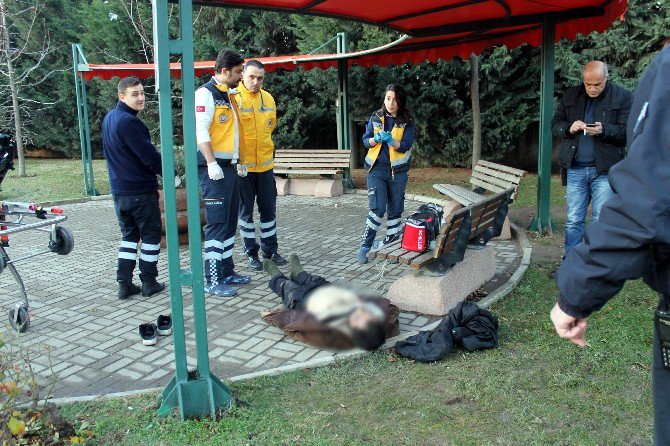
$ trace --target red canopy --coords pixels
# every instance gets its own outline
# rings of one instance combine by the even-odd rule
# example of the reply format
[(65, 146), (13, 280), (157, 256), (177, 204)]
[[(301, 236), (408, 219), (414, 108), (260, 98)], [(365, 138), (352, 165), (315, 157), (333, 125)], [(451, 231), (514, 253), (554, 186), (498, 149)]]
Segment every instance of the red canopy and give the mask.
[[(359, 21), (395, 30), (411, 36), (377, 49), (341, 55), (308, 55), (261, 58), (269, 72), (279, 68), (292, 69), (299, 65), (306, 69), (335, 67), (339, 58), (347, 58), (349, 65), (355, 64), (367, 67), (374, 65), (399, 65), (406, 62), (419, 63), (426, 61), (448, 60), (454, 57), (467, 58), (471, 52), (480, 53), (485, 49), (502, 45), (512, 48), (525, 43), (535, 46), (541, 44), (543, 19), (550, 13), (556, 25), (556, 40), (563, 38), (573, 39), (578, 33), (587, 34), (593, 31), (604, 31), (618, 18), (622, 17), (628, 6), (628, 0), (564, 0), (557, 2), (534, 0), (419, 0), (399, 2), (380, 0), (200, 0), (199, 5), (270, 10), (281, 12), (307, 14)], [(130, 65), (90, 65), (90, 71), (84, 72), (84, 78), (100, 77), (106, 79), (116, 76), (135, 75), (143, 79), (154, 74), (154, 64)], [(212, 73), (214, 62), (197, 62), (195, 68), (197, 75)], [(179, 76), (179, 64), (172, 64), (172, 75)]]

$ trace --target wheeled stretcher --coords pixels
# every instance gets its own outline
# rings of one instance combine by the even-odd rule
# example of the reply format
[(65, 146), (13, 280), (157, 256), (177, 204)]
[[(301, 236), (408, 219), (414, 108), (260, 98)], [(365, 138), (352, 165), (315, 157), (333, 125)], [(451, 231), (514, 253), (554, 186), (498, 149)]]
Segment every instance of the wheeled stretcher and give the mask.
[[(35, 203), (13, 202), (0, 202), (0, 275), (7, 270), (13, 277), (16, 284), (12, 284), (12, 290), (22, 299), (9, 309), (9, 320), (12, 328), (20, 332), (26, 331), (30, 326), (29, 301), (24, 283), (18, 270), (15, 266), (17, 262), (46, 253), (55, 253), (59, 255), (67, 255), (73, 250), (74, 240), (70, 231), (59, 224), (68, 219), (58, 207), (44, 208)], [(25, 255), (19, 258), (11, 259), (7, 251), (10, 235), (29, 230), (43, 231), (49, 234), (49, 241), (45, 250)]]

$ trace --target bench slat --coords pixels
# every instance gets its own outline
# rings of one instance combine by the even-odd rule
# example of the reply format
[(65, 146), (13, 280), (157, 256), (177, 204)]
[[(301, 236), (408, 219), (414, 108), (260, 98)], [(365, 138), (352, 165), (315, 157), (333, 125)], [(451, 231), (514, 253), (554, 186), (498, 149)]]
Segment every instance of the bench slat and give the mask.
[(497, 178), (503, 181), (507, 184), (511, 184), (518, 185), (522, 177), (506, 173), (502, 171), (495, 170), (478, 164), (475, 168), (475, 172), (473, 174), (476, 172), (484, 176), (488, 176), (492, 177)]
[(499, 170), (510, 173), (521, 178), (526, 175), (526, 171), (518, 169), (504, 165), (491, 162), (483, 160), (478, 161), (478, 163), (484, 166)]
[(333, 175), (337, 174), (342, 173), (342, 169), (318, 169), (320, 170), (312, 169), (274, 169), (274, 174), (297, 174), (295, 175), (303, 174), (308, 175), (306, 174), (323, 175)]
[[(478, 172), (473, 172), (470, 181), (472, 184), (473, 180), (478, 180), (486, 183), (496, 188), (504, 190), (510, 187), (514, 187), (516, 185), (507, 181), (503, 180), (493, 177), (482, 174)], [(491, 190), (490, 188), (486, 190)]]
[(450, 197), (464, 206), (468, 206), (474, 202), (481, 201), (484, 197), (472, 191), (461, 186), (446, 184), (434, 184), (433, 187), (441, 193)]
[(506, 187), (502, 187), (488, 182), (482, 181), (480, 179), (472, 177), (469, 181), (476, 186), (478, 186), (490, 191), (497, 193), (503, 192), (508, 188)]

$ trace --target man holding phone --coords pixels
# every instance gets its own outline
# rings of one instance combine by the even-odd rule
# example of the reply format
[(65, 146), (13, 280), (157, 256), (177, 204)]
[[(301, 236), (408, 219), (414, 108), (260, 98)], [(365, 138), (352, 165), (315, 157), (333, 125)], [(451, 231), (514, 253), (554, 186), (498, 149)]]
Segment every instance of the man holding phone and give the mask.
[(608, 81), (608, 67), (603, 61), (591, 61), (584, 66), (582, 72), (583, 85), (568, 88), (559, 103), (552, 121), (552, 130), (554, 135), (563, 138), (559, 151), (558, 159), (562, 170), (564, 182), (566, 186), (567, 216), (565, 232), (565, 249), (566, 255), (573, 246), (582, 241), (588, 207), (591, 202), (591, 221), (598, 221), (601, 206), (612, 193), (608, 180), (608, 170), (625, 156), (626, 126), (632, 100), (630, 92)]

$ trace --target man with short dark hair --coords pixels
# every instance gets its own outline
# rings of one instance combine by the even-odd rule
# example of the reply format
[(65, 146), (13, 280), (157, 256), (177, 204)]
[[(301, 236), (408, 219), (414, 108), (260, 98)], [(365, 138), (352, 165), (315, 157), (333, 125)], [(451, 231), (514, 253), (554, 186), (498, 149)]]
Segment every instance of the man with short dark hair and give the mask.
[[(108, 167), (111, 192), (122, 235), (118, 256), (117, 266), (118, 298), (125, 299), (141, 292), (143, 296), (147, 297), (162, 291), (165, 285), (156, 281), (161, 234), (161, 215), (158, 203), (158, 184), (156, 176), (162, 173), (161, 156), (152, 143), (148, 128), (136, 115), (145, 108), (145, 95), (143, 87), (136, 77), (125, 77), (118, 84), (118, 102), (116, 108), (110, 111), (103, 120), (102, 129), (103, 151)], [(138, 245), (142, 241), (139, 261), (141, 288), (132, 283), (133, 272), (136, 264)]]
[[(240, 153), (239, 164), (244, 166), (248, 174), (240, 177), (240, 200), (239, 225), (250, 267), (256, 270), (262, 270), (259, 254), (259, 248), (266, 259), (270, 259), (278, 265), (284, 265), (288, 262), (278, 253), (276, 214), (276, 201), (277, 195), (274, 174), (274, 144), (272, 140), (272, 133), (276, 126), (276, 108), (273, 96), (262, 88), (265, 77), (265, 69), (261, 62), (254, 59), (245, 63), (243, 74), (243, 80), (238, 87), (239, 93), (236, 97), (243, 125), (244, 144)], [(260, 244), (256, 241), (255, 226), (253, 218), (254, 202), (257, 202), (260, 219)]]
[(239, 202), (239, 184), (236, 166), (244, 143), (238, 107), (235, 97), (242, 74), (244, 60), (240, 54), (229, 49), (224, 49), (219, 52), (215, 64), (215, 74), (211, 80), (196, 90), (195, 97), (196, 125), (196, 135), (199, 151), (198, 156), (199, 184), (205, 207), (205, 291), (220, 297), (234, 296), (237, 291), (230, 285), (245, 284), (251, 282), (251, 277), (236, 274), (232, 257), (238, 218)]
[(567, 219), (565, 229), (565, 249), (566, 255), (573, 246), (582, 241), (588, 206), (591, 202), (591, 221), (598, 221), (601, 206), (611, 194), (608, 178), (608, 170), (625, 156), (626, 125), (631, 105), (632, 97), (628, 91), (608, 81), (608, 69), (606, 63), (599, 61), (591, 61), (585, 65), (582, 71), (583, 84), (568, 89), (560, 101), (552, 121), (552, 129), (555, 136), (563, 138), (559, 151), (558, 160), (566, 178)]

